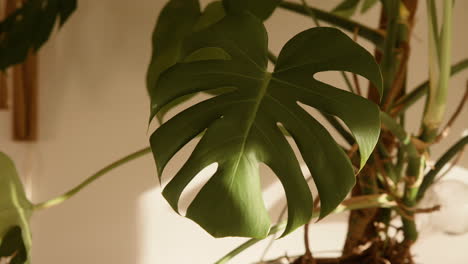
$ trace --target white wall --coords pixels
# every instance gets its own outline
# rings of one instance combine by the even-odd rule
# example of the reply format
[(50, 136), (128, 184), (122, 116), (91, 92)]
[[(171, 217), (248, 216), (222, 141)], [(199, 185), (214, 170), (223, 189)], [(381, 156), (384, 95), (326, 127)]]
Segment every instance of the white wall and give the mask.
[[(14, 158), (35, 202), (42, 201), (60, 194), (79, 183), (87, 176), (109, 163), (148, 144), (147, 120), (149, 107), (144, 85), (144, 78), (150, 54), (150, 37), (156, 16), (165, 1), (81, 0), (77, 11), (66, 26), (55, 34), (41, 52), (40, 70), (40, 139), (34, 145), (10, 141), (11, 121), (9, 112), (0, 112), (0, 149)], [(173, 213), (161, 197), (152, 158), (148, 156), (112, 172), (75, 198), (58, 207), (37, 213), (33, 218), (34, 264), (79, 263), (147, 264), (162, 263), (211, 263), (244, 239), (233, 238), (216, 240), (210, 237), (195, 224)], [(454, 238), (427, 236), (416, 251), (422, 263), (438, 263), (437, 258), (451, 256), (448, 263), (459, 264), (468, 262), (468, 253), (461, 247), (468, 242), (467, 236)], [(410, 65), (409, 88), (427, 78), (427, 35), (424, 0), (420, 2)], [(272, 49), (277, 53), (283, 44), (296, 33), (313, 25), (311, 21), (279, 10), (267, 23)], [(343, 217), (333, 217), (324, 223), (313, 225), (311, 236), (313, 248), (317, 250), (339, 250), (344, 233)], [(456, 1), (453, 62), (467, 57), (468, 38), (466, 33), (468, 1)], [(276, 243), (270, 255), (299, 254), (303, 249), (300, 231)], [(452, 79), (448, 113), (452, 112), (464, 90), (464, 83), (468, 75), (464, 73)], [(434, 150), (435, 157), (457, 139), (467, 123), (462, 121), (453, 130), (451, 137)], [(263, 245), (258, 245), (237, 258), (233, 263), (248, 263), (259, 258)], [(417, 131), (415, 125), (421, 116), (421, 103), (411, 114), (410, 130)], [(275, 195), (282, 192), (280, 186), (272, 185), (268, 191), (268, 200), (273, 204)], [(374, 11), (359, 20), (376, 24), (378, 12)], [(441, 252), (432, 248), (443, 243), (445, 256), (436, 256)], [(335, 76), (327, 75), (331, 82), (343, 85)], [(187, 151), (171, 165), (179, 166)], [(338, 1), (328, 1), (321, 5), (328, 8)], [(468, 158), (464, 157), (462, 164), (468, 168)], [(466, 109), (459, 120), (466, 120)], [(170, 169), (168, 176), (176, 170)], [(271, 182), (270, 176), (264, 181)]]

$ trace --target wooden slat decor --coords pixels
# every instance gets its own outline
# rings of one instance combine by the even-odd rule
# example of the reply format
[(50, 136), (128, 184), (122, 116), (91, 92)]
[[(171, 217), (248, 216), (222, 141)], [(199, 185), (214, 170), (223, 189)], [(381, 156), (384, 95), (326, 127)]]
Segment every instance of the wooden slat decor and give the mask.
[(8, 92), (7, 79), (6, 72), (0, 72), (0, 110), (7, 109), (8, 109)]
[(33, 141), (37, 139), (37, 94), (38, 90), (37, 83), (37, 55), (31, 54), (24, 63), (13, 67), (13, 114), (13, 134), (15, 140), (28, 141)]
[[(7, 109), (8, 107), (8, 91), (6, 71), (4, 72), (0, 72), (0, 110)], [(0, 20), (3, 20), (6, 16), (7, 3), (3, 0), (0, 0)]]
[[(37, 121), (38, 115), (37, 111), (38, 107), (38, 85), (37, 58), (36, 54), (31, 53), (23, 64), (16, 65), (12, 67), (8, 71), (0, 76), (0, 108), (8, 103), (9, 99), (8, 90), (11, 90), (11, 97), (13, 121), (13, 139), (21, 141), (33, 141), (37, 139)], [(4, 17), (14, 12), (16, 8), (20, 6), (22, 0), (0, 0), (3, 8), (2, 12)], [(12, 89), (8, 89), (9, 83)]]

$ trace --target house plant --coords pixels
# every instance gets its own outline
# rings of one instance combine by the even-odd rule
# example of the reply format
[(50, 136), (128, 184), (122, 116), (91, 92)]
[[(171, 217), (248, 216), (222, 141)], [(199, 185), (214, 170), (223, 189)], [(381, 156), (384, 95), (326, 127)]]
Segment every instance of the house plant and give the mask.
[(281, 57), (281, 56), (280, 55), (280, 57)]

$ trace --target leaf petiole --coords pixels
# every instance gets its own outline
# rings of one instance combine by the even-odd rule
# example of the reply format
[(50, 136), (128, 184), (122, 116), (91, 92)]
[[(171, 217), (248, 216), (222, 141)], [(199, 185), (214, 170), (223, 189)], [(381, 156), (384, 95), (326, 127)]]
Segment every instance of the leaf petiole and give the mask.
[(58, 205), (65, 201), (69, 199), (78, 193), (83, 189), (92, 183), (97, 180), (102, 176), (114, 169), (129, 162), (145, 155), (151, 152), (151, 147), (147, 147), (132, 153), (106, 166), (93, 174), (80, 184), (67, 192), (57, 197), (51, 199), (47, 201), (36, 204), (33, 207), (34, 210), (38, 210), (45, 209)]
[[(387, 194), (378, 194), (376, 195), (366, 195), (350, 198), (342, 202), (332, 213), (340, 213), (345, 211), (377, 207), (392, 207), (397, 205)], [(263, 240), (263, 239), (253, 238), (248, 240), (234, 249), (213, 264), (223, 264), (228, 262), (234, 257), (250, 247)], [(286, 227), (287, 219), (274, 226), (269, 230), (268, 236), (274, 235)], [(320, 214), (320, 208), (316, 208), (312, 214), (312, 218), (317, 218)]]

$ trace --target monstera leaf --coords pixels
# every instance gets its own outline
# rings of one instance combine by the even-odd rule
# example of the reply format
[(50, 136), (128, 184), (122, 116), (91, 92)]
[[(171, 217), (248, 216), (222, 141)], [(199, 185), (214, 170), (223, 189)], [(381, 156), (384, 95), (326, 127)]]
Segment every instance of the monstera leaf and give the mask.
[(27, 258), (27, 253), (25, 245), (23, 240), (21, 228), (19, 226), (15, 226), (8, 230), (7, 232), (3, 237), (0, 243), (0, 263), (4, 263), (6, 262), (2, 262), (2, 258), (9, 261), (5, 263), (13, 264), (22, 264), (26, 262)]
[(60, 25), (63, 25), (76, 8), (77, 0), (28, 0), (18, 9), (0, 23), (0, 70), (3, 70), (10, 66), (24, 61), (31, 50), (35, 52), (47, 41), (54, 27), (57, 18)]
[(328, 85), (314, 78), (314, 74), (323, 71), (348, 71), (361, 75), (381, 88), (381, 78), (378, 66), (369, 53), (335, 28), (316, 28), (307, 30), (297, 35), (286, 44), (279, 55), (275, 70), (267, 72), (267, 58), (268, 42), (266, 30), (260, 20), (248, 13), (235, 10), (235, 14), (229, 14), (212, 26), (196, 33), (187, 40), (184, 53), (190, 57), (207, 49), (225, 53), (217, 59), (202, 59), (178, 63), (162, 73), (151, 94), (152, 118), (166, 105), (177, 99), (194, 93), (223, 88), (224, 93), (192, 106), (161, 125), (152, 135), (150, 140), (160, 177), (169, 160), (190, 140), (203, 132), (202, 138), (186, 162), (164, 189), (163, 195), (177, 212), (180, 195), (189, 182), (204, 168), (213, 163), (218, 163), (218, 170), (202, 188), (188, 208), (186, 216), (196, 222), (215, 237), (232, 236), (265, 237), (270, 229), (270, 220), (262, 198), (259, 173), (259, 164), (264, 163), (272, 169), (284, 187), (288, 205), (288, 223), (283, 234), (287, 234), (310, 220), (313, 207), (311, 194), (292, 148), (281, 131), (280, 126), (287, 130), (294, 140), (312, 174), (321, 198), (321, 217), (326, 216), (341, 202), (355, 183), (354, 170), (346, 155), (329, 134), (325, 128), (303, 109), (299, 103), (308, 105), (326, 113), (339, 117), (350, 128), (359, 145), (362, 167), (371, 153), (378, 139), (380, 129), (379, 110), (375, 104), (361, 97)]
[[(29, 225), (29, 221), (32, 211), (32, 205), (26, 197), (24, 191), (23, 187), (19, 179), (14, 165), (10, 158), (0, 152), (0, 238), (1, 248), (0, 252), (7, 252), (6, 249), (17, 248), (16, 244), (18, 240), (17, 235), (18, 230), (13, 227), (18, 226), (22, 232), (22, 240), (28, 253), (31, 246), (31, 237)], [(9, 241), (16, 241), (14, 245), (11, 245)], [(20, 264), (24, 262), (16, 262)]]

